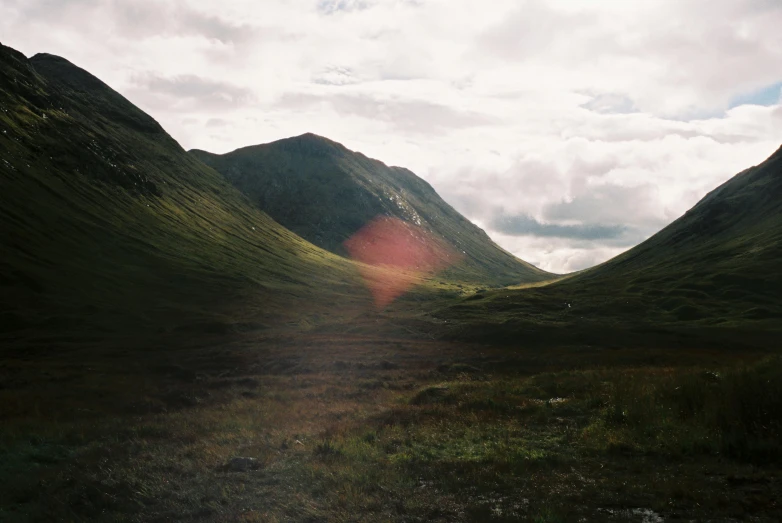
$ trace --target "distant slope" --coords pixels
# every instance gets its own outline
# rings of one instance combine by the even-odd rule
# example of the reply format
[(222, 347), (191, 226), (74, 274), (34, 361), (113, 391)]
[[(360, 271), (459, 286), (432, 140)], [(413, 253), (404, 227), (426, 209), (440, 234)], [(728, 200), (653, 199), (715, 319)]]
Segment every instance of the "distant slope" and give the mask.
[[(732, 309), (725, 319), (735, 317), (751, 319), (776, 318), (782, 320), (778, 309), (782, 302), (782, 147), (761, 164), (741, 172), (710, 193), (683, 216), (643, 243), (615, 258), (574, 278), (569, 284), (601, 284), (609, 281), (621, 283), (626, 292), (644, 292), (648, 297), (679, 296), (690, 299), (686, 306), (677, 312), (676, 301), (658, 303), (663, 309), (687, 319), (705, 318), (711, 315), (708, 306), (721, 303)], [(704, 310), (697, 310), (701, 303)]]
[[(738, 345), (745, 343), (771, 344), (778, 348), (782, 333), (782, 151), (781, 147), (768, 160), (737, 175), (710, 193), (682, 217), (643, 243), (604, 264), (544, 287), (488, 293), (473, 296), (434, 313), (435, 317), (450, 319), (455, 326), (448, 335), (478, 337), (484, 336), (505, 340), (568, 340), (581, 343), (631, 344), (679, 343), (683, 340), (709, 339), (713, 342)], [(627, 331), (635, 331), (636, 335), (628, 339)], [(726, 336), (730, 330), (741, 335)], [(670, 336), (659, 337), (666, 330)]]
[(774, 294), (779, 298), (782, 281), (782, 176), (782, 147), (761, 164), (741, 172), (711, 192), (683, 216), (643, 243), (582, 275), (578, 279), (588, 281), (593, 279), (627, 277), (634, 279), (636, 283), (671, 283), (676, 276), (682, 284), (697, 281), (700, 286), (712, 284), (718, 295), (746, 292), (753, 295)]
[(359, 292), (358, 279), (349, 263), (302, 240), (255, 208), (220, 175), (187, 153), (152, 119), (98, 79), (64, 59), (44, 54), (29, 59), (8, 47), (0, 46), (0, 307), (0, 349), (27, 343), (66, 343), (127, 337), (149, 339), (166, 332), (206, 332), (230, 330), (244, 321), (271, 322), (301, 313), (316, 296), (327, 296), (330, 301)]
[(217, 155), (197, 150), (189, 151), (196, 157), (219, 171), (230, 182), (278, 222), (315, 244), (335, 253), (345, 254), (343, 242), (378, 215), (392, 216), (421, 226), (450, 243), (464, 259), (445, 276), (477, 283), (505, 285), (514, 283), (543, 281), (553, 276), (503, 251), (481, 230), (443, 201), (430, 185), (407, 169), (387, 165), (350, 150), (339, 144), (311, 133), (267, 144), (243, 148), (224, 155)]

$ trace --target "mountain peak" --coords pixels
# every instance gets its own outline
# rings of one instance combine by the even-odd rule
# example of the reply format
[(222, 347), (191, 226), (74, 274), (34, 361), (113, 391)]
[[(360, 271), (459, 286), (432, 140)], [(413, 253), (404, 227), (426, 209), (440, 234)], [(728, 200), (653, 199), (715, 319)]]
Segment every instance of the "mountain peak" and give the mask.
[(9, 56), (13, 56), (17, 60), (22, 61), (26, 61), (27, 57), (19, 51), (10, 47), (4, 45), (0, 42), (0, 56), (4, 55)]
[(196, 157), (219, 172), (277, 222), (318, 246), (340, 255), (346, 254), (346, 241), (380, 216), (397, 219), (442, 240), (462, 261), (449, 269), (463, 280), (496, 284), (542, 281), (549, 275), (512, 256), (494, 244), (486, 234), (441, 199), (430, 185), (407, 169), (389, 166), (326, 138), (309, 133), (266, 144), (247, 147), (220, 156), (193, 150)]
[(7, 90), (12, 90), (18, 88), (16, 84), (16, 80), (29, 74), (31, 69), (26, 56), (20, 52), (12, 48), (5, 46), (0, 43), (0, 67), (2, 67), (2, 75), (0, 75), (0, 89)]
[(37, 53), (30, 58), (31, 61), (43, 61), (50, 60), (55, 61), (64, 62), (71, 65), (71, 66), (76, 67), (76, 66), (66, 59), (57, 55), (52, 54), (48, 53)]
[(322, 142), (331, 144), (342, 145), (338, 143), (323, 136), (311, 132), (307, 132), (297, 136), (291, 137), (288, 139), (302, 140), (306, 140), (316, 142)]
[(55, 77), (58, 81), (66, 84), (70, 87), (82, 91), (87, 91), (97, 89), (110, 89), (107, 85), (85, 70), (75, 65), (66, 59), (59, 56), (46, 53), (39, 53), (30, 58), (29, 61), (38, 72), (48, 78)]
[(94, 116), (98, 115), (130, 126), (135, 130), (147, 133), (165, 134), (161, 126), (151, 117), (136, 107), (129, 101), (95, 76), (62, 57), (46, 53), (39, 53), (29, 59), (29, 63), (38, 74), (42, 77), (66, 99), (62, 101), (70, 100), (73, 109), (78, 108), (82, 113), (86, 109)]
[(274, 147), (278, 147), (287, 151), (314, 157), (320, 157), (336, 155), (340, 155), (349, 152), (347, 148), (341, 144), (319, 135), (309, 132), (301, 135), (280, 140), (273, 142), (267, 145)]

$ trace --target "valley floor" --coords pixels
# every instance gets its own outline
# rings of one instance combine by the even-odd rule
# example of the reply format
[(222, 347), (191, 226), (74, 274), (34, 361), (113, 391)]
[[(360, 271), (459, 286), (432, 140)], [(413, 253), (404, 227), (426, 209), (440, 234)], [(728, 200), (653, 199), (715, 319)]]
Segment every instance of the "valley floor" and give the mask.
[(781, 521), (782, 451), (779, 441), (782, 361), (761, 352), (567, 349), (527, 350), (429, 341), (315, 334), (233, 342), (218, 351), (207, 348), (140, 355), (130, 351), (99, 359), (86, 352), (55, 357), (6, 360), (1, 364), (0, 521), (205, 521), (412, 521)]

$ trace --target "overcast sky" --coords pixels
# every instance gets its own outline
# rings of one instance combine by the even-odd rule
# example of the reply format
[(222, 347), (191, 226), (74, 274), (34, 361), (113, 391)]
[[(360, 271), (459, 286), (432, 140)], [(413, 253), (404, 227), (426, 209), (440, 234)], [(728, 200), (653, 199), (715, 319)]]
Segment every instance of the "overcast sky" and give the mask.
[(497, 243), (520, 257), (555, 273), (577, 270), (599, 263), (637, 244), (682, 214), (708, 191), (745, 168), (761, 162), (782, 144), (782, 0), (221, 0), (0, 0), (0, 41), (29, 55), (42, 51), (60, 55), (95, 74), (156, 118), (184, 147), (220, 152), (309, 132), (321, 134), (389, 164), (407, 167), (430, 182), (450, 204), (485, 229)]

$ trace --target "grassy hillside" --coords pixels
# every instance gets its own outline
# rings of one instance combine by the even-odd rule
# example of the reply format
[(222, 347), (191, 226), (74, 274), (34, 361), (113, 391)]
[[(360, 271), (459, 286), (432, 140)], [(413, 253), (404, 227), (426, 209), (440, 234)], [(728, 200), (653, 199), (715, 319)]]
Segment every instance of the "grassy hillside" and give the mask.
[[(681, 293), (703, 298), (698, 292), (709, 294), (709, 298), (736, 302), (746, 300), (761, 307), (765, 301), (777, 302), (782, 292), (782, 216), (782, 147), (760, 165), (745, 170), (711, 192), (683, 216), (642, 244), (598, 267), (579, 276), (576, 281), (604, 281), (608, 279), (626, 279), (628, 289), (647, 285)], [(766, 317), (760, 308), (751, 313), (757, 318)]]
[(642, 244), (599, 266), (542, 287), (488, 292), (469, 296), (457, 305), (448, 304), (427, 321), (437, 324), (444, 318), (451, 321), (447, 330), (451, 336), (487, 337), (507, 340), (619, 345), (644, 345), (708, 343), (731, 345), (755, 344), (778, 347), (782, 316), (782, 155), (781, 148), (766, 161), (737, 175), (708, 195), (682, 217)]
[(449, 243), (464, 258), (443, 277), (474, 283), (502, 285), (546, 280), (552, 276), (516, 258), (493, 243), (485, 232), (467, 220), (441, 199), (430, 185), (410, 171), (399, 167), (392, 167), (349, 150), (342, 145), (312, 134), (300, 136), (263, 145), (248, 147), (223, 155), (216, 155), (196, 150), (191, 153), (223, 174), (229, 181), (278, 222), (315, 244), (335, 253), (345, 254), (343, 242), (378, 215), (392, 216), (420, 226)]
[(34, 343), (43, 345), (128, 338), (160, 340), (160, 335), (170, 331), (181, 342), (189, 333), (208, 333), (271, 324), (304, 314), (315, 296), (326, 296), (329, 301), (362, 297), (356, 274), (348, 262), (306, 242), (256, 209), (219, 174), (185, 152), (154, 120), (89, 73), (54, 55), (37, 55), (30, 59), (7, 47), (0, 47), (0, 249), (0, 339), (4, 348)]

